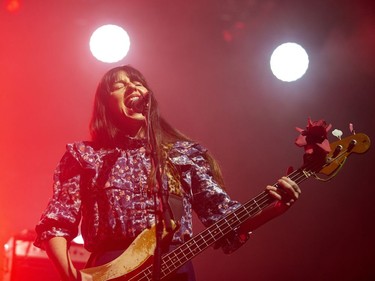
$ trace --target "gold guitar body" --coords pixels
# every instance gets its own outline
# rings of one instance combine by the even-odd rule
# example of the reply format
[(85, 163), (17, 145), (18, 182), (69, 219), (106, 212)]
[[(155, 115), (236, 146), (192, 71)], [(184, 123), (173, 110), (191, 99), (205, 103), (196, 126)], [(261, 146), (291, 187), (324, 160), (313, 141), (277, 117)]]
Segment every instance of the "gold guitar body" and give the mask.
[[(129, 274), (132, 275), (140, 268), (153, 256), (156, 246), (156, 227), (155, 225), (149, 229), (147, 229), (140, 233), (137, 237), (131, 244), (119, 257), (108, 263), (100, 266), (88, 268), (81, 270), (83, 272), (89, 274), (93, 277), (93, 281), (105, 281), (114, 279), (122, 276), (121, 280), (129, 280), (125, 276)], [(169, 234), (164, 230), (162, 237), (164, 238)], [(173, 228), (176, 228), (175, 224), (173, 224)]]

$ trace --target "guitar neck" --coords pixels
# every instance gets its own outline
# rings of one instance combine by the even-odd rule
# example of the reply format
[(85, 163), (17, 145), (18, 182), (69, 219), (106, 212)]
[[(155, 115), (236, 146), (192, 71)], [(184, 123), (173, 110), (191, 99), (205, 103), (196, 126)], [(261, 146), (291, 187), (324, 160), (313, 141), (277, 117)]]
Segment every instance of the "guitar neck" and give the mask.
[[(240, 226), (248, 219), (265, 209), (276, 200), (268, 194), (267, 190), (260, 193), (260, 194), (246, 202), (234, 211), (227, 215), (174, 250), (162, 256), (161, 278), (165, 277), (193, 258)], [(305, 169), (301, 168), (289, 174), (289, 177), (297, 183), (299, 183), (310, 177), (313, 173), (307, 172)], [(152, 280), (152, 266), (149, 266), (129, 280)], [(278, 187), (277, 183), (273, 186)]]

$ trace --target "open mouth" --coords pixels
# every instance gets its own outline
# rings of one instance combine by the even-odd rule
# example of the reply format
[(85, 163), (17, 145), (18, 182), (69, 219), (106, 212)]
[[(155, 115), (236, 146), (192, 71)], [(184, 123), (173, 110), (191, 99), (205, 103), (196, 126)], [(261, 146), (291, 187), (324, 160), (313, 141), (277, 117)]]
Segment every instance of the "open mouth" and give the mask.
[(127, 108), (136, 113), (140, 113), (144, 114), (148, 107), (149, 103), (149, 97), (150, 97), (149, 93), (141, 94), (136, 92), (131, 94), (125, 98), (124, 103)]
[(133, 107), (135, 103), (138, 103), (140, 99), (143, 99), (143, 96), (137, 93), (134, 93), (129, 95), (124, 99), (124, 103), (126, 107), (131, 108)]

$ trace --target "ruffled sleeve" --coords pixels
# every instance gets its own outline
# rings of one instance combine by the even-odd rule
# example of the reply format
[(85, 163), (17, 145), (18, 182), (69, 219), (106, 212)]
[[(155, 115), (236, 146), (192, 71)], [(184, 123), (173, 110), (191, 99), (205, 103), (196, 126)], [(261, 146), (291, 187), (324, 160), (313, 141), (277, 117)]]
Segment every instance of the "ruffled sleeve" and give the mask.
[[(222, 187), (217, 182), (214, 178), (211, 167), (206, 157), (207, 149), (196, 143), (184, 142), (179, 142), (170, 153), (170, 159), (175, 165), (179, 167), (185, 191), (190, 193), (193, 208), (201, 221), (205, 226), (209, 226), (217, 221), (240, 206), (239, 202), (232, 200)], [(241, 235), (234, 231), (222, 240), (216, 246), (221, 246), (225, 253), (230, 253), (234, 251), (246, 242), (248, 238)]]
[[(48, 240), (53, 237), (65, 237), (69, 242), (76, 237), (78, 233), (78, 227), (81, 219), (80, 210), (81, 205), (80, 186), (82, 164), (89, 165), (90, 161), (87, 157), (87, 149), (83, 143), (67, 144), (67, 150), (63, 156), (54, 172), (53, 183), (53, 194), (45, 210), (42, 215), (40, 220), (36, 227), (37, 237), (34, 243), (35, 246), (43, 248), (43, 242)], [(86, 151), (86, 157), (84, 152), (84, 151)]]

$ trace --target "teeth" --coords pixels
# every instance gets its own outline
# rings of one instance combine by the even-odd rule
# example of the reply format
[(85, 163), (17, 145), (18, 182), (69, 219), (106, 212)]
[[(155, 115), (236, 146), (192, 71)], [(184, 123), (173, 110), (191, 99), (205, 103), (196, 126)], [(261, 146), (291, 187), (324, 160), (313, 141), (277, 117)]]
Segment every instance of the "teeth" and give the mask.
[(135, 94), (128, 96), (124, 99), (124, 102), (125, 106), (130, 108), (132, 103), (136, 102), (137, 100), (141, 98), (141, 96), (137, 95), (133, 95)]

